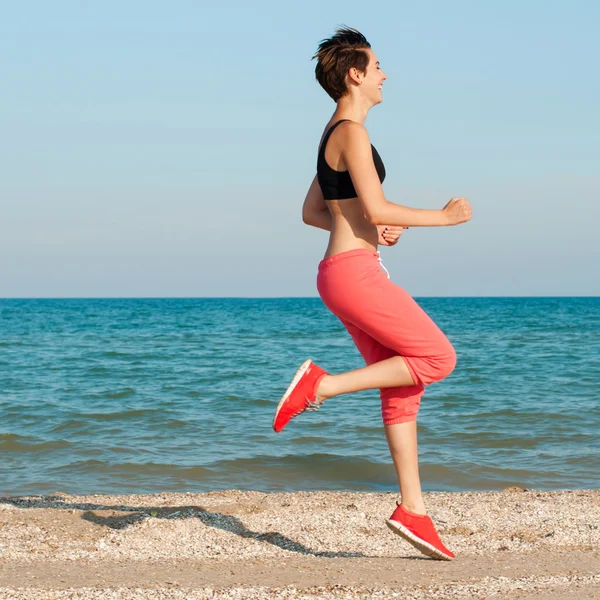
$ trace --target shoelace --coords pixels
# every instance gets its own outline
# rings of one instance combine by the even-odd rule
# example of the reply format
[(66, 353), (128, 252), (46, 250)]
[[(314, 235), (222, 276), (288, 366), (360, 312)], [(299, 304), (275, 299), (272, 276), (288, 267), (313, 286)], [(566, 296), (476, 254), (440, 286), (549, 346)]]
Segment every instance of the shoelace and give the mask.
[(305, 395), (305, 406), (296, 411), (292, 414), (290, 418), (293, 418), (305, 411), (315, 411), (319, 410), (320, 406), (323, 404), (324, 400), (318, 398), (314, 400), (316, 401), (312, 401), (307, 397)]
[(315, 411), (319, 410), (320, 406), (323, 404), (324, 400), (317, 397), (314, 401), (310, 401), (308, 397), (305, 397), (306, 401), (306, 406), (305, 410), (308, 411)]
[(382, 260), (380, 256), (380, 252), (378, 250), (377, 253), (377, 259), (380, 265), (386, 273), (387, 274), (387, 278), (390, 279), (390, 274), (384, 264), (383, 266)]

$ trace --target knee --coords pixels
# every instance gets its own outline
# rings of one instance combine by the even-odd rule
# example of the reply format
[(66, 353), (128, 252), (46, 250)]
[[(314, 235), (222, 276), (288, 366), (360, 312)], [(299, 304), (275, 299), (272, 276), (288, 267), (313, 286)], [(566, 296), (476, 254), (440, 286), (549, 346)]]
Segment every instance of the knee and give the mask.
[(416, 358), (412, 357), (403, 357), (406, 363), (416, 384), (426, 386), (442, 380), (453, 372), (457, 361), (455, 349), (448, 343), (441, 353), (439, 349), (434, 356)]
[(437, 356), (429, 358), (424, 361), (423, 368), (422, 378), (425, 385), (441, 381), (452, 373), (456, 365), (456, 353), (454, 349), (451, 345), (448, 345), (448, 349), (445, 350), (443, 354), (438, 354)]
[(438, 377), (437, 382), (445, 378), (451, 374), (454, 370), (457, 362), (457, 358), (456, 353), (453, 347), (450, 344), (448, 351), (439, 359), (438, 368)]

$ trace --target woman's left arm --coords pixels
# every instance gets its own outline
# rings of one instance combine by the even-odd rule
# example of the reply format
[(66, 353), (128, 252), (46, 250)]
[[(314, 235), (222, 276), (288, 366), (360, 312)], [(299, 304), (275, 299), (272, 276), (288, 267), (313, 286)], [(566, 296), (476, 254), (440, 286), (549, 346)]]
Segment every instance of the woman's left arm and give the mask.
[(316, 174), (305, 198), (302, 210), (302, 218), (304, 223), (317, 227), (331, 232), (332, 222), (331, 214), (324, 200), (321, 189), (318, 183)]

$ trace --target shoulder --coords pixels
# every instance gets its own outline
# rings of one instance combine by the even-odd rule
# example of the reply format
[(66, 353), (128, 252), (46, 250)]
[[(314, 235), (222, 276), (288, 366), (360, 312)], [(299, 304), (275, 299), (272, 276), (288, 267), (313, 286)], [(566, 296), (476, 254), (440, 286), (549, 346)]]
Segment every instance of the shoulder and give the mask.
[(366, 127), (362, 124), (355, 121), (348, 120), (340, 123), (338, 129), (346, 135), (357, 136), (364, 135), (368, 135)]
[(366, 143), (370, 145), (370, 139), (367, 130), (363, 124), (353, 121), (345, 121), (338, 126), (339, 132), (339, 137), (343, 140), (344, 144), (356, 144), (361, 145)]
[(355, 151), (361, 149), (370, 148), (371, 144), (367, 130), (363, 124), (352, 121), (346, 121), (339, 126), (339, 139), (344, 150), (351, 151)]

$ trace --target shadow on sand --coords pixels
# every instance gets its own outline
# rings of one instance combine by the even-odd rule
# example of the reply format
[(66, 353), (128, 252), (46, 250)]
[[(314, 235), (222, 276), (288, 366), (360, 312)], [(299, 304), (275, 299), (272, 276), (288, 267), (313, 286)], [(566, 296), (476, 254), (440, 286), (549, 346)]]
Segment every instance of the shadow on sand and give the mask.
[[(83, 510), (82, 518), (97, 525), (117, 530), (126, 528), (150, 518), (165, 519), (180, 519), (197, 518), (201, 520), (204, 525), (226, 531), (244, 538), (253, 539), (271, 544), (282, 549), (304, 555), (326, 558), (370, 558), (366, 555), (358, 552), (317, 552), (277, 532), (258, 533), (247, 528), (240, 519), (234, 516), (209, 511), (200, 506), (181, 506), (139, 507), (124, 505), (108, 505), (85, 503), (73, 503), (65, 502), (61, 496), (28, 496), (0, 497), (0, 503), (10, 504), (19, 508), (37, 508)], [(93, 511), (109, 511), (127, 513), (122, 515), (102, 516)]]

